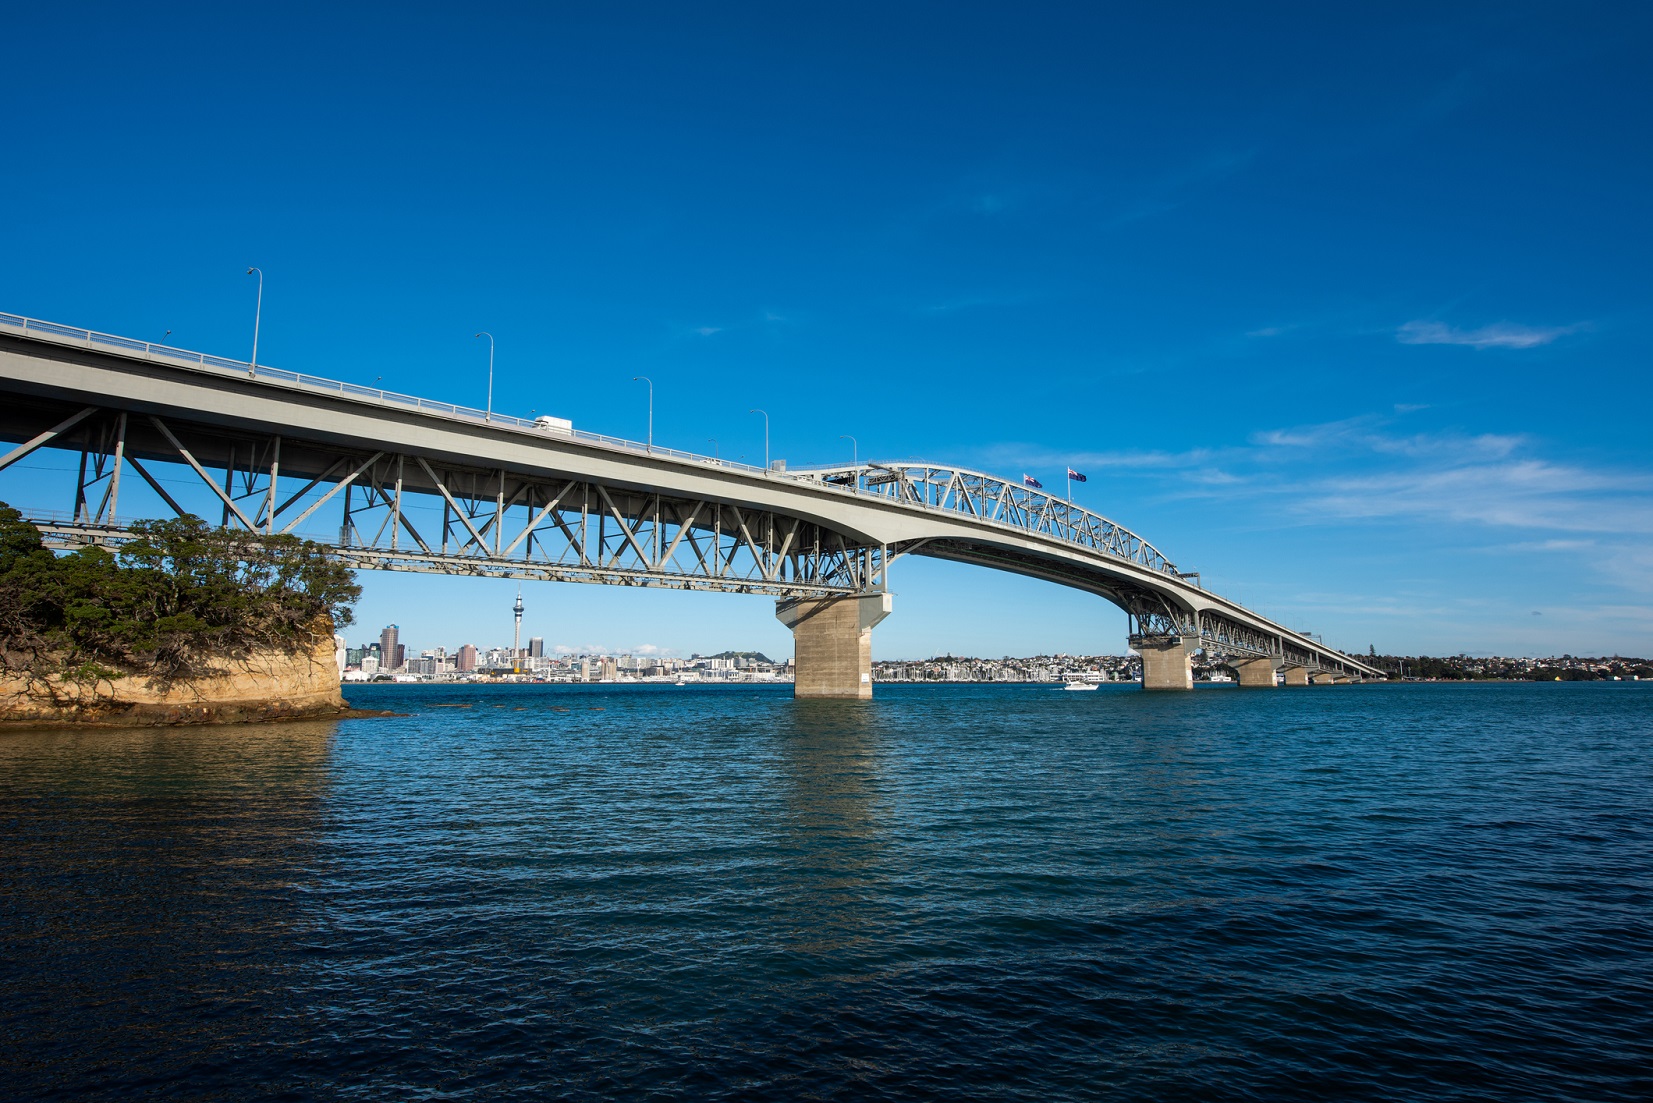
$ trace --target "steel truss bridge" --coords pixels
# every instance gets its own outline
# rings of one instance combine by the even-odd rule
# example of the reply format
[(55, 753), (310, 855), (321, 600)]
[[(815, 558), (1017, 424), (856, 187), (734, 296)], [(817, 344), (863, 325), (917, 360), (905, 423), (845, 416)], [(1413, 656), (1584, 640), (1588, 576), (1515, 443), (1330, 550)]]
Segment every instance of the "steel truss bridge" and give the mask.
[(887, 593), (889, 565), (909, 553), (970, 563), (1052, 581), (1101, 596), (1128, 613), (1132, 646), (1176, 642), (1221, 663), (1257, 660), (1342, 678), (1383, 677), (1375, 668), (1204, 589), (1144, 538), (1101, 515), (1045, 493), (981, 472), (928, 464), (870, 463), (792, 470), (768, 469), (0, 313), (0, 439), (20, 442), (0, 457), (0, 473), (41, 447), (78, 454), (73, 500), (66, 511), (30, 515), (53, 546), (118, 545), (132, 535), (121, 505), (136, 478), (177, 515), (187, 512), (156, 472), (190, 469), (224, 525), (259, 533), (322, 534), (340, 560), (360, 568), (764, 594), (787, 600)]

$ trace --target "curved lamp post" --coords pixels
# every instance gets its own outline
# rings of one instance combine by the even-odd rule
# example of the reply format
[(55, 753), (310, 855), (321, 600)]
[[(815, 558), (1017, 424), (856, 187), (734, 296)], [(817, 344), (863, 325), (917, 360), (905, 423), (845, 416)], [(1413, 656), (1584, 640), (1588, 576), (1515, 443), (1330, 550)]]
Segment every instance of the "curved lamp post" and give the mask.
[(840, 434), (838, 439), (849, 439), (852, 443), (852, 463), (858, 467), (858, 443), (855, 437), (847, 434)]
[(261, 319), (262, 287), (264, 277), (261, 269), (254, 267), (248, 267), (247, 274), (258, 274), (258, 287), (255, 311), (255, 326), (251, 361), (249, 365), (249, 376), (254, 376), (256, 371), (259, 331)]

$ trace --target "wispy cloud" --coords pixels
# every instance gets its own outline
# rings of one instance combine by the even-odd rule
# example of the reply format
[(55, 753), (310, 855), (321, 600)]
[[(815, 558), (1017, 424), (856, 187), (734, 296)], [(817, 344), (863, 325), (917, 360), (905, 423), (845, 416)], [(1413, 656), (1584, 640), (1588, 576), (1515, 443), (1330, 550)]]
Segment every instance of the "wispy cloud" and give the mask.
[(723, 332), (723, 327), (713, 326), (700, 326), (693, 329), (694, 333), (702, 337), (709, 337), (721, 332)]
[(1046, 448), (1003, 446), (983, 455), (989, 469), (1057, 469), (1065, 462), (1092, 469), (1125, 471), (1158, 484), (1170, 498), (1255, 499), (1260, 513), (1290, 524), (1390, 520), (1409, 524), (1458, 525), (1524, 530), (1537, 542), (1549, 539), (1545, 552), (1577, 547), (1583, 537), (1641, 539), (1653, 532), (1653, 474), (1554, 461), (1537, 454), (1538, 443), (1518, 434), (1442, 432), (1397, 432), (1399, 418), (1367, 416), (1256, 432), (1242, 445), (1181, 451), (1059, 452)]
[(1301, 500), (1301, 508), (1318, 516), (1353, 518), (1417, 518), (1536, 530), (1630, 534), (1653, 534), (1653, 477), (1602, 471), (1514, 456), (1499, 463), (1465, 463), (1439, 468), (1430, 466), (1368, 477), (1327, 478)]
[[(1298, 449), (1349, 456), (1367, 453), (1395, 456), (1428, 457), (1456, 462), (1502, 458), (1509, 455), (1524, 443), (1525, 438), (1516, 435), (1490, 434), (1466, 435), (1448, 432), (1396, 434), (1389, 430), (1390, 420), (1373, 416), (1366, 416), (1313, 425), (1263, 431), (1252, 435), (1250, 443), (1265, 449)], [(1419, 406), (1398, 412), (1428, 408)]]
[(1396, 332), (1396, 339), (1404, 344), (1433, 345), (1455, 345), (1476, 348), (1528, 349), (1542, 346), (1585, 328), (1585, 322), (1564, 326), (1532, 326), (1501, 322), (1474, 329), (1459, 329), (1438, 321), (1414, 320), (1401, 325)]
[(1046, 448), (1026, 445), (1003, 445), (984, 451), (982, 461), (989, 470), (1054, 467), (1069, 463), (1101, 469), (1182, 470), (1214, 464), (1218, 458), (1214, 450), (1200, 449), (1178, 452), (1152, 450), (1144, 451), (1090, 451), (1060, 452)]

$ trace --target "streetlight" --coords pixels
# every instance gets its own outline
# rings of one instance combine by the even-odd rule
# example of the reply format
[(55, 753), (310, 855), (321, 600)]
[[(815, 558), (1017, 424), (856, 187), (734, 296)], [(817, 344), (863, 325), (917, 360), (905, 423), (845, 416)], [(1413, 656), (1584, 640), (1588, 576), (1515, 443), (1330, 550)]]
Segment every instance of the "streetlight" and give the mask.
[(764, 467), (767, 473), (770, 467), (769, 426), (769, 417), (765, 410), (758, 409), (752, 409), (747, 412), (760, 414), (763, 416), (765, 424), (764, 438), (765, 442), (765, 463)]
[(476, 338), (487, 337), (490, 343), (487, 407), (485, 413), (485, 420), (491, 421), (491, 401), (493, 385), (495, 342), (493, 335), (486, 331), (474, 334)]
[(852, 443), (852, 463), (858, 467), (858, 443), (855, 437), (845, 434), (840, 434), (838, 439), (849, 439)]
[(714, 457), (715, 460), (720, 460), (718, 448), (718, 441), (714, 438), (707, 438), (708, 442), (713, 445)]
[(644, 381), (648, 386), (648, 413), (647, 450), (652, 452), (653, 395), (653, 389), (652, 380), (648, 377), (633, 377), (632, 381)]
[(261, 316), (262, 286), (264, 277), (261, 269), (254, 267), (248, 267), (247, 274), (258, 274), (258, 289), (255, 310), (255, 328), (253, 342), (252, 358), (249, 367), (249, 376), (255, 376), (256, 370), (258, 341)]

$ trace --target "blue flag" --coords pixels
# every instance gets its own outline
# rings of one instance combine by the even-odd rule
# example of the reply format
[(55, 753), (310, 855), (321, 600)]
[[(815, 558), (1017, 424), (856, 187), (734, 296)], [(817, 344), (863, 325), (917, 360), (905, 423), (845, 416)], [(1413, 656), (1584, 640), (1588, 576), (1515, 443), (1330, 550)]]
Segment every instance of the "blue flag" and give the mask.
[(1067, 470), (1067, 478), (1072, 481), (1087, 482), (1086, 476), (1069, 467)]
[(1026, 486), (1034, 488), (1042, 488), (1042, 484), (1037, 480), (1024, 472), (1023, 481)]

